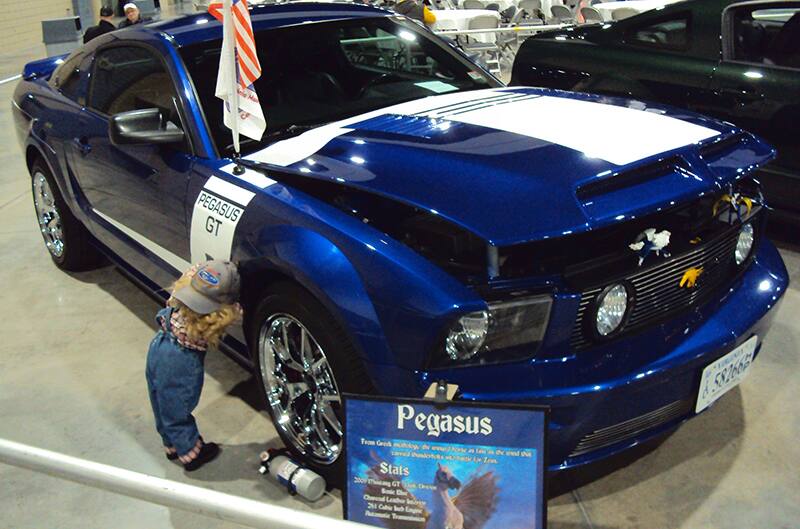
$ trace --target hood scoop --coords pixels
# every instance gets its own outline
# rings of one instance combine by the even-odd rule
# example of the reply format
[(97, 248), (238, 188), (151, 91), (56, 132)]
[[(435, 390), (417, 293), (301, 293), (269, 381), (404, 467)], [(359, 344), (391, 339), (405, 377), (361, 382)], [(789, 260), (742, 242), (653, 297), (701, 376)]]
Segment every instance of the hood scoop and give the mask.
[(576, 196), (590, 219), (600, 222), (634, 217), (641, 212), (658, 210), (672, 206), (686, 197), (701, 196), (714, 188), (714, 178), (705, 178), (693, 169), (682, 156), (675, 155), (587, 182), (576, 189)]

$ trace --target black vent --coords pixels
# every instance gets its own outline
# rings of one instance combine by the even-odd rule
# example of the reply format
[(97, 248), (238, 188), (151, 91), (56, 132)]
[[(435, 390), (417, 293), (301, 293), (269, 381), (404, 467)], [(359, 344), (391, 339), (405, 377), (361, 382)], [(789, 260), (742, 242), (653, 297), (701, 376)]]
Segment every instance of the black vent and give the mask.
[(602, 448), (607, 447), (634, 437), (641, 433), (687, 415), (692, 411), (692, 400), (680, 400), (672, 403), (648, 413), (640, 416), (605, 428), (599, 429), (583, 437), (569, 456), (570, 458), (580, 456)]
[(699, 152), (701, 157), (706, 161), (716, 159), (729, 152), (735, 148), (738, 144), (742, 142), (744, 138), (744, 134), (738, 133), (726, 137), (713, 142), (700, 148)]
[(576, 194), (581, 201), (585, 201), (591, 198), (629, 187), (663, 176), (680, 168), (685, 168), (685, 162), (678, 156), (673, 156), (629, 171), (625, 171), (582, 185), (577, 189)]

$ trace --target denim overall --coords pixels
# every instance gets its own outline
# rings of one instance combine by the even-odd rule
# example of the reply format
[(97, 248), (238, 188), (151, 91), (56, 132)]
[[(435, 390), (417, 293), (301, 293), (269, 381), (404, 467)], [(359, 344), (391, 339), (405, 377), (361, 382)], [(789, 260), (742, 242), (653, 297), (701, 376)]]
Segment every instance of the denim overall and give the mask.
[(153, 339), (148, 350), (146, 369), (146, 377), (157, 430), (162, 438), (165, 447), (174, 447), (179, 455), (185, 455), (194, 448), (199, 438), (199, 434), (195, 419), (191, 413), (198, 404), (204, 380), (204, 362), (205, 352), (189, 349), (179, 345), (171, 329), (171, 317), (173, 309), (168, 307), (159, 311), (156, 316), (156, 321), (161, 329)]

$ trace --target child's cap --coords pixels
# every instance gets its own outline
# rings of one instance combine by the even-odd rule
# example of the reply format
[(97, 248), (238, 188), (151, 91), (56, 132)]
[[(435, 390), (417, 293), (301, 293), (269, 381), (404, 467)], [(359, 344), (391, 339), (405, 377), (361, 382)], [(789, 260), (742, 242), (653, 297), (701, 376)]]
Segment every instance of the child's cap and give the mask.
[(200, 264), (198, 270), (192, 278), (190, 284), (173, 292), (173, 296), (193, 311), (200, 314), (208, 314), (220, 309), (223, 304), (231, 304), (237, 302), (239, 295), (240, 279), (236, 265), (230, 261), (218, 260), (212, 260)]

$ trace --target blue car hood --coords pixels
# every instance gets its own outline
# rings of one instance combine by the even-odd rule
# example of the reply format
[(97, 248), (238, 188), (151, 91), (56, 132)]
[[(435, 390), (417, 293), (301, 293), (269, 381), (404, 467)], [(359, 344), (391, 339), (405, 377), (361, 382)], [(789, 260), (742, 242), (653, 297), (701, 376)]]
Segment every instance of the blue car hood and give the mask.
[(772, 147), (728, 124), (676, 109), (623, 99), (532, 88), (500, 88), (447, 94), (411, 101), (319, 127), (296, 137), (276, 143), (246, 157), (251, 160), (314, 178), (330, 180), (429, 210), (500, 246), (586, 231), (659, 210), (716, 190), (775, 156)]

